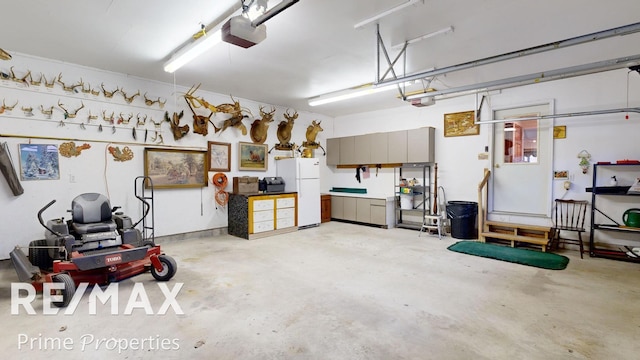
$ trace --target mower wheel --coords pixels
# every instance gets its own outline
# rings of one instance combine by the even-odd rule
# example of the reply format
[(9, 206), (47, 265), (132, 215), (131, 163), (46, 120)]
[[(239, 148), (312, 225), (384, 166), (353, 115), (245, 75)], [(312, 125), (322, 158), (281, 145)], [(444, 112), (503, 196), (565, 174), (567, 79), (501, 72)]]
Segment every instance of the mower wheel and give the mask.
[(175, 261), (172, 257), (165, 255), (159, 255), (158, 260), (162, 263), (163, 267), (162, 271), (157, 271), (154, 266), (151, 267), (151, 271), (152, 275), (156, 280), (161, 281), (167, 281), (171, 279), (175, 274), (177, 270), (177, 265)]
[(46, 238), (39, 240), (35, 240), (30, 242), (29, 247), (29, 259), (32, 264), (42, 269), (51, 269), (54, 260), (50, 257), (48, 249), (46, 248), (47, 244)]
[(75, 284), (71, 276), (65, 273), (54, 275), (53, 280), (55, 282), (60, 282), (64, 284), (64, 290), (56, 290), (56, 295), (62, 295), (62, 301), (58, 302), (52, 302), (55, 306), (60, 307), (66, 307), (69, 303), (75, 294), (76, 288)]

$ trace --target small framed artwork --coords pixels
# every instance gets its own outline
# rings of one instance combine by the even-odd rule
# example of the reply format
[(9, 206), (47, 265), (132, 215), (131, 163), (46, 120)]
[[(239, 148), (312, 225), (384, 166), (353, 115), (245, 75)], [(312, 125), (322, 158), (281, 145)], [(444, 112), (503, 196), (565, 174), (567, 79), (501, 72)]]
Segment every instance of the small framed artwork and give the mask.
[(57, 146), (50, 144), (19, 144), (20, 160), (20, 174), (21, 180), (60, 180), (59, 165), (59, 155)]
[(553, 138), (556, 139), (565, 139), (566, 137), (566, 126), (554, 126), (553, 129)]
[(238, 154), (239, 162), (239, 170), (266, 171), (268, 166), (268, 144), (259, 144), (243, 142), (239, 142), (239, 150)]
[(444, 114), (444, 136), (449, 137), (473, 135), (479, 135), (479, 125), (475, 123), (475, 111), (467, 111), (463, 112)]
[(207, 161), (208, 171), (229, 172), (231, 169), (231, 143), (214, 142), (210, 141), (208, 143)]
[(206, 168), (206, 151), (169, 149), (160, 149), (146, 148), (144, 159), (144, 174), (152, 179), (154, 188), (183, 188), (206, 187), (208, 183)]
[(569, 174), (568, 170), (561, 170), (557, 171), (554, 171), (554, 180), (565, 180), (569, 178), (568, 174)]

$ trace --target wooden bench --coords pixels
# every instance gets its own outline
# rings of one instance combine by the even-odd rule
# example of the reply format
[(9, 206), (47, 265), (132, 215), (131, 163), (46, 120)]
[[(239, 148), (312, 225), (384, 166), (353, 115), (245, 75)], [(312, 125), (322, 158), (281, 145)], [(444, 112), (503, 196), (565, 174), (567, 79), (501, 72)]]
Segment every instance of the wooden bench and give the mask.
[(515, 247), (516, 242), (521, 242), (541, 246), (541, 250), (545, 252), (554, 232), (552, 227), (532, 225), (511, 223), (492, 221), (485, 221), (485, 231), (481, 232), (480, 237), (480, 242), (486, 242), (486, 238), (504, 240), (510, 241), (511, 247)]

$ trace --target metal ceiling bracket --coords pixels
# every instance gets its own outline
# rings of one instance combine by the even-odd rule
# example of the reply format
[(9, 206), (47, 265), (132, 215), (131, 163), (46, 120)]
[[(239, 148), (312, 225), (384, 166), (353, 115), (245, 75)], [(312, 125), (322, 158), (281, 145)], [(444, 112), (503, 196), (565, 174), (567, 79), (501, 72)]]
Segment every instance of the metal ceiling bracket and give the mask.
[(595, 41), (613, 37), (626, 35), (640, 32), (640, 23), (636, 23), (627, 25), (562, 40), (524, 49), (484, 58), (442, 68), (406, 76), (386, 81), (376, 79), (375, 86), (382, 86), (401, 83), (444, 74), (448, 73), (490, 64), (540, 53)]
[(409, 101), (415, 99), (474, 91), (482, 91), (499, 90), (507, 88), (532, 84), (548, 81), (561, 79), (618, 69), (627, 67), (627, 64), (634, 62), (640, 62), (640, 54), (632, 56), (624, 57), (575, 66), (524, 75), (498, 80), (473, 84), (452, 88), (437, 91), (408, 95), (405, 100)]
[[(376, 83), (382, 81), (391, 73), (394, 80), (398, 78), (394, 68), (400, 58), (402, 57), (405, 64), (404, 68), (406, 69), (406, 57), (407, 41), (392, 62), (390, 58), (387, 50), (383, 40), (380, 34), (379, 25), (380, 24), (376, 24), (377, 53), (376, 62), (377, 69), (376, 74)], [(380, 56), (381, 50), (387, 62), (387, 68), (385, 72), (380, 77)], [(404, 89), (401, 83), (398, 83), (398, 90), (401, 98), (405, 99)], [(403, 68), (403, 72), (405, 71)]]

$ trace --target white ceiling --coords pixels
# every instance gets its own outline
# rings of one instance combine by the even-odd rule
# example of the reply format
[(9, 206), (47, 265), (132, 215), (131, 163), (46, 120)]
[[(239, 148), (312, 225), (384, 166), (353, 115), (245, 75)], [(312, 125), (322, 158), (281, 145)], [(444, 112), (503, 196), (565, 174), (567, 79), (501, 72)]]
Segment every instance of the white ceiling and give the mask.
[[(374, 24), (354, 30), (356, 23), (402, 3), (407, 0), (302, 0), (266, 22), (267, 39), (247, 50), (224, 42), (173, 74), (163, 72), (163, 63), (204, 24), (209, 26), (231, 8), (240, 6), (240, 0), (90, 0), (24, 0), (3, 2), (0, 47), (8, 51), (38, 56), (185, 86), (202, 83), (201, 89), (295, 109), (335, 116), (399, 106), (410, 106), (397, 98), (397, 92), (386, 92), (361, 99), (310, 108), (306, 98), (374, 81), (376, 72), (376, 37)], [(425, 0), (379, 20), (380, 32), (386, 47), (450, 26), (455, 32), (430, 38), (409, 46), (406, 59), (406, 73), (411, 74), (434, 68), (441, 68), (638, 22), (640, 11), (640, 2), (636, 0), (597, 1), (577, 0)], [(640, 33), (557, 50), (506, 62), (439, 76), (430, 86), (439, 90), (474, 83), (639, 54)], [(276, 5), (280, 0), (269, 0), (269, 7)], [(389, 56), (394, 58), (398, 51), (390, 50)], [(386, 69), (386, 62), (382, 56), (382, 66)]]

